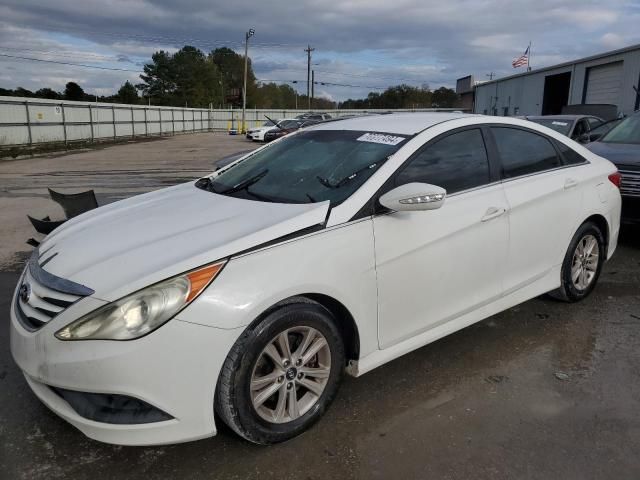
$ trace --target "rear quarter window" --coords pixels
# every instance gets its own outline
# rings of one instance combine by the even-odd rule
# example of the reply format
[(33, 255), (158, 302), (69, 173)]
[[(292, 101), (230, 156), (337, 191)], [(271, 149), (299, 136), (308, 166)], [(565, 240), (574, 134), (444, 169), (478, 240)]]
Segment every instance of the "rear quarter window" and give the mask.
[(570, 147), (561, 142), (557, 142), (558, 149), (559, 149), (566, 165), (576, 165), (586, 163), (588, 163), (587, 159), (585, 158)]

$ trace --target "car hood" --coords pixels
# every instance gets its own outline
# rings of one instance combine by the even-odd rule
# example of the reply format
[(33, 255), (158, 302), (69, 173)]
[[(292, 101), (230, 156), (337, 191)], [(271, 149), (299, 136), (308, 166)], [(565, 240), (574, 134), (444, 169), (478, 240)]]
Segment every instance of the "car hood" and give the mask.
[(195, 187), (191, 182), (123, 200), (91, 211), (68, 221), (49, 235), (39, 247), (40, 261), (44, 269), (50, 273), (76, 282), (93, 289), (97, 298), (110, 301), (164, 279), (295, 232), (325, 222), (330, 202), (310, 204), (283, 204), (253, 201), (215, 194)]
[(272, 125), (272, 126), (263, 127), (255, 128), (251, 130), (250, 129), (250, 133), (263, 133), (275, 128), (277, 128), (276, 127)]
[(593, 142), (584, 146), (594, 153), (609, 160), (618, 166), (625, 166), (627, 165), (640, 166), (640, 145), (636, 144), (604, 143), (605, 142)]

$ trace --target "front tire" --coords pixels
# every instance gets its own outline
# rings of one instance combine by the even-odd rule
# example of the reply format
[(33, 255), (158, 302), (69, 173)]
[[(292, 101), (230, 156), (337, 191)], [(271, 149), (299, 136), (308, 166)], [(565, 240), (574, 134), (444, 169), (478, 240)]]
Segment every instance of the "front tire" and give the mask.
[(571, 241), (563, 262), (561, 272), (561, 287), (556, 291), (551, 295), (567, 302), (577, 302), (588, 296), (594, 288), (600, 275), (606, 256), (605, 239), (599, 227), (593, 223), (586, 221), (577, 231)]
[(336, 395), (343, 372), (345, 361), (344, 345), (334, 317), (326, 308), (314, 302), (304, 302), (287, 304), (270, 313), (256, 325), (246, 330), (230, 351), (222, 369), (217, 387), (215, 409), (224, 422), (240, 436), (252, 442), (260, 444), (272, 444), (288, 440), (304, 432), (322, 416)]

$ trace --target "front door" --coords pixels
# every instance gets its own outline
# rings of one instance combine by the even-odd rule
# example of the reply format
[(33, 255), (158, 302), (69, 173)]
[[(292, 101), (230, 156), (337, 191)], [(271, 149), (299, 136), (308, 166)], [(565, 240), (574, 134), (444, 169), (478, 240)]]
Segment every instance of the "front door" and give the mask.
[(441, 209), (426, 211), (392, 212), (374, 217), (374, 228), (378, 293), (379, 344), (382, 349), (449, 321), (499, 297), (502, 292), (501, 276), (508, 246), (507, 205), (502, 185), (493, 181), (481, 128), (472, 128), (452, 133), (429, 143), (408, 160), (395, 177), (394, 186), (415, 182), (429, 183), (445, 188), (448, 194)]

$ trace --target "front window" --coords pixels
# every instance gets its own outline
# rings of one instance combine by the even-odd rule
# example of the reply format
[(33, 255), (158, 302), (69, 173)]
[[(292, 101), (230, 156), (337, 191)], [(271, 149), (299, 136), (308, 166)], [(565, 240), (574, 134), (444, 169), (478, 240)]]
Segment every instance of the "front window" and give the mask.
[(640, 115), (634, 115), (623, 120), (602, 137), (601, 142), (606, 143), (639, 144), (640, 144)]
[(540, 118), (538, 119), (529, 119), (529, 120), (544, 126), (552, 129), (563, 135), (568, 136), (574, 121), (570, 120), (549, 119)]
[(216, 193), (254, 200), (284, 203), (308, 203), (330, 201), (333, 206), (341, 203), (360, 187), (385, 161), (403, 145), (406, 140), (404, 136), (358, 131), (340, 131), (316, 130), (307, 131), (288, 137), (257, 152), (233, 166), (208, 182), (198, 182), (198, 186)]

